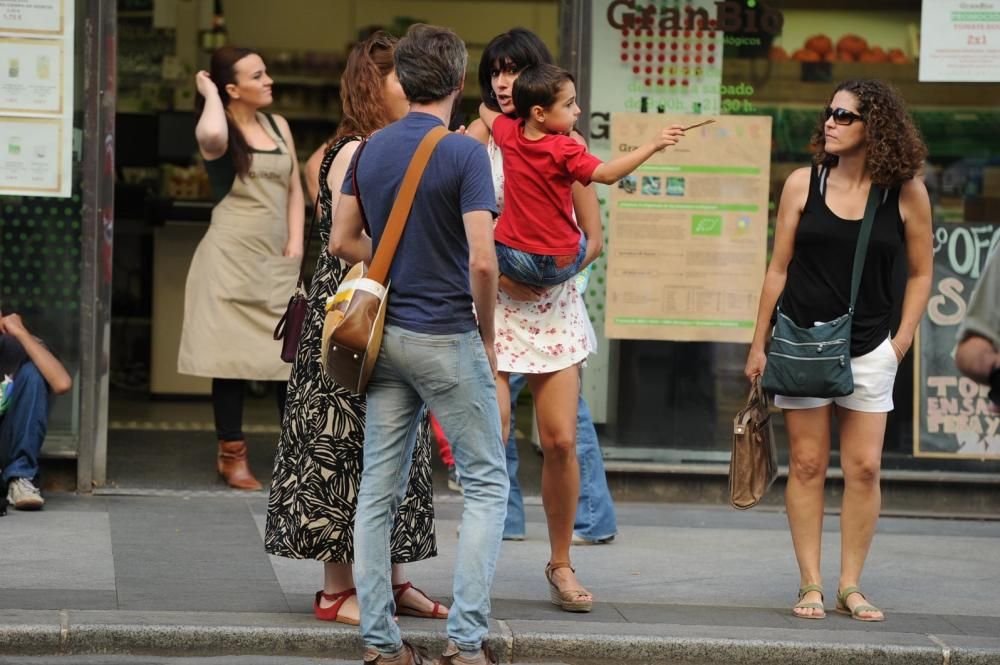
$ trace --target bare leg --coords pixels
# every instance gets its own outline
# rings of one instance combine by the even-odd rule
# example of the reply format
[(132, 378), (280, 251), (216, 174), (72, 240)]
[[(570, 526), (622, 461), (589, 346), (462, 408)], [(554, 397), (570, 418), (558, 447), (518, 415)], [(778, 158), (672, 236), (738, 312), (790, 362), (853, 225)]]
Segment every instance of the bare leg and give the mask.
[[(841, 465), (844, 477), (844, 491), (841, 516), (841, 564), (838, 590), (853, 586), (860, 586), (860, 577), (871, 545), (879, 515), (881, 503), (880, 484), (880, 470), (882, 449), (887, 419), (887, 413), (868, 413), (839, 408), (837, 413), (840, 426)], [(852, 594), (846, 599), (849, 608), (868, 603), (861, 594)], [(862, 618), (882, 618), (882, 612), (859, 612)]]
[(496, 383), (498, 405), (501, 417), (502, 438), (503, 442), (508, 440), (511, 420), (511, 411), (512, 407), (509, 383), (509, 373), (505, 372), (498, 372)]
[[(784, 412), (790, 447), (789, 474), (786, 489), (786, 509), (796, 557), (800, 571), (800, 588), (808, 584), (822, 584), (820, 566), (824, 500), (824, 486), (830, 451), (830, 420), (832, 412), (832, 405), (810, 409), (788, 409)], [(794, 608), (792, 612), (803, 617), (823, 613), (819, 610), (811, 608)], [(803, 602), (821, 602), (821, 595), (813, 590), (802, 598)]]
[[(571, 562), (569, 551), (579, 494), (579, 467), (576, 455), (576, 419), (579, 391), (579, 367), (573, 366), (548, 374), (526, 375), (534, 398), (540, 439), (543, 452), (542, 485), (542, 498), (547, 521), (552, 562)], [(553, 572), (553, 581), (561, 589), (582, 589), (571, 568), (560, 568)], [(593, 600), (590, 595), (578, 597), (580, 601)], [(503, 390), (510, 394), (505, 384)]]

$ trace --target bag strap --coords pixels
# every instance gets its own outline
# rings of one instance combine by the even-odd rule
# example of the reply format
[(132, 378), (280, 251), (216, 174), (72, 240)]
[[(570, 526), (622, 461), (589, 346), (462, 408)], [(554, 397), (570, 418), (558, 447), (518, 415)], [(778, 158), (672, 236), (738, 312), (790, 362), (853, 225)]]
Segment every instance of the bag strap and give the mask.
[[(419, 183), (428, 162), (439, 141), (449, 133), (443, 124), (432, 129), (425, 135), (414, 154), (406, 171), (378, 246), (366, 277), (385, 285), (389, 270), (408, 218)], [(356, 158), (354, 170), (354, 186), (355, 194), (360, 202), (356, 175), (359, 163)]]
[(303, 241), (303, 253), (300, 262), (300, 267), (296, 287), (296, 291), (300, 291), (304, 281), (306, 262), (315, 224), (318, 214), (320, 195), (318, 191), (314, 205), (312, 214), (308, 229)]
[(872, 182), (870, 188), (864, 216), (856, 246), (852, 272), (851, 291), (849, 313), (853, 315), (854, 307), (859, 289), (875, 215), (882, 196), (882, 189)]
[(352, 184), (353, 194), (357, 202), (360, 214), (365, 232), (371, 235), (370, 226), (364, 208), (357, 180), (357, 166), (359, 163), (361, 155), (368, 142), (370, 135), (362, 138), (354, 157), (354, 167), (352, 171)]

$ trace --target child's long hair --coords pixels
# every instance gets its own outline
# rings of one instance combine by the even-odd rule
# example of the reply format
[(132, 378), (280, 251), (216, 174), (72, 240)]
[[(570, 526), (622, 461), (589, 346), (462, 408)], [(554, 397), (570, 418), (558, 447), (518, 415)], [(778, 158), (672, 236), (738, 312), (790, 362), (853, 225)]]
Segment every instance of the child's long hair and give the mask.
[[(228, 131), (228, 150), (237, 174), (240, 178), (244, 178), (250, 170), (251, 155), (248, 144), (243, 134), (228, 112), (230, 99), (226, 89), (227, 84), (236, 84), (235, 64), (240, 60), (257, 52), (250, 49), (232, 46), (224, 46), (214, 52), (211, 58), (209, 71), (211, 78), (217, 89), (226, 112), (226, 120)], [(205, 98), (198, 93), (195, 103), (196, 121), (200, 118), (204, 110)]]
[(331, 144), (347, 136), (366, 136), (388, 123), (383, 98), (385, 79), (394, 69), (393, 54), (397, 39), (383, 31), (377, 31), (363, 41), (356, 44), (349, 55), (341, 81), (342, 118)]

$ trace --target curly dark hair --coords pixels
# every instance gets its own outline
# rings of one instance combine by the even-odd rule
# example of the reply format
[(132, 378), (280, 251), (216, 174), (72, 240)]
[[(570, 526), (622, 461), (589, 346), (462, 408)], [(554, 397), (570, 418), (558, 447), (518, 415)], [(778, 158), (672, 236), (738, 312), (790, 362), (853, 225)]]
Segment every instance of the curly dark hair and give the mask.
[[(840, 83), (830, 96), (829, 105), (837, 92), (847, 91), (859, 99), (859, 113), (863, 117), (866, 139), (865, 165), (871, 176), (872, 182), (884, 188), (894, 187), (912, 178), (920, 172), (927, 154), (927, 149), (919, 132), (908, 113), (901, 95), (892, 85), (880, 80), (851, 80)], [(814, 153), (813, 160), (814, 164), (836, 165), (838, 157), (825, 151), (825, 114), (821, 114), (811, 140), (811, 147)]]

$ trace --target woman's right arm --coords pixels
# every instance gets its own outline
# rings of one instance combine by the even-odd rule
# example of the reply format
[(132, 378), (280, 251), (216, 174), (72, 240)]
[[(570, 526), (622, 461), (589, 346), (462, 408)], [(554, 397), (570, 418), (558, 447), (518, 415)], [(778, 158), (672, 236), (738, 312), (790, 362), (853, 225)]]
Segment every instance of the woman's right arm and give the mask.
[(485, 145), (489, 142), (490, 133), (488, 128), (483, 120), (478, 118), (472, 122), (466, 130), (466, 135), (471, 136)]
[(795, 233), (808, 196), (811, 168), (799, 168), (787, 177), (782, 191), (778, 209), (772, 258), (766, 273), (760, 298), (755, 330), (744, 372), (745, 376), (752, 381), (755, 376), (763, 374), (766, 363), (766, 355), (764, 349), (769, 336), (771, 319), (778, 299), (785, 286), (787, 275), (787, 269), (793, 254)]
[(217, 89), (208, 72), (201, 70), (196, 75), (196, 85), (198, 92), (205, 98), (205, 105), (195, 129), (196, 139), (202, 156), (207, 160), (216, 159), (224, 155), (228, 147), (228, 128), (226, 120), (225, 110)]
[(319, 189), (319, 177), (322, 161), (329, 144), (324, 142), (320, 147), (316, 149), (306, 162), (303, 171), (303, 176), (305, 183), (306, 191), (308, 198), (308, 202), (316, 202)]

